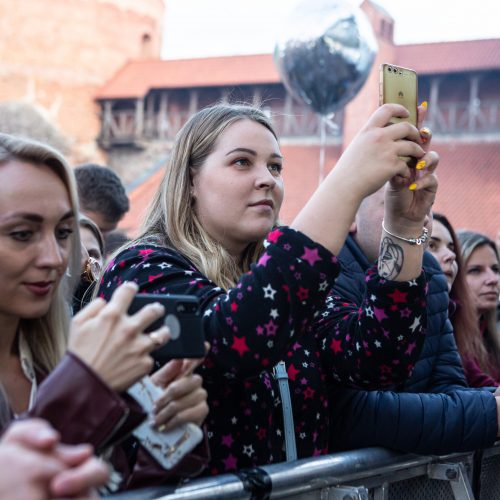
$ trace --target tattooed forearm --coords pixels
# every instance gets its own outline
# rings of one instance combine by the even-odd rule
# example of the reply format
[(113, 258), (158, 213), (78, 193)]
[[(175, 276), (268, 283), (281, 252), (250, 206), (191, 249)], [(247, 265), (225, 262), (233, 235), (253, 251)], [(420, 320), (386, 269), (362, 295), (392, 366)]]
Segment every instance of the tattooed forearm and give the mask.
[(398, 245), (389, 237), (384, 237), (381, 242), (380, 253), (378, 263), (378, 273), (381, 277), (392, 280), (396, 279), (399, 275), (403, 266), (404, 258), (404, 253), (402, 247)]

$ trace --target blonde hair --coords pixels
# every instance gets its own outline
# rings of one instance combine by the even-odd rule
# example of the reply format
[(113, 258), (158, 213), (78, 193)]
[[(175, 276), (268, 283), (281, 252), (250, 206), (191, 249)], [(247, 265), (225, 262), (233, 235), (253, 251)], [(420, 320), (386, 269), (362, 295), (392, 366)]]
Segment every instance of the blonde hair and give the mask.
[(35, 165), (44, 165), (50, 168), (63, 182), (68, 192), (71, 208), (75, 216), (73, 232), (70, 236), (70, 251), (67, 276), (62, 279), (57, 289), (49, 309), (45, 315), (39, 318), (31, 319), (21, 319), (20, 328), (30, 347), (36, 369), (44, 373), (48, 373), (53, 370), (62, 357), (66, 349), (70, 317), (70, 307), (68, 300), (72, 295), (72, 291), (80, 274), (80, 240), (77, 220), (78, 210), (78, 202), (75, 179), (72, 171), (61, 154), (47, 145), (31, 140), (17, 137), (6, 134), (0, 134), (0, 165), (13, 160), (21, 161)]
[(238, 263), (223, 246), (209, 235), (200, 222), (193, 207), (191, 192), (191, 170), (199, 170), (213, 150), (217, 140), (228, 127), (239, 120), (246, 119), (257, 122), (269, 130), (277, 140), (277, 137), (268, 118), (260, 109), (245, 105), (218, 104), (206, 108), (193, 115), (178, 133), (169, 160), (165, 174), (149, 208), (139, 237), (118, 250), (139, 244), (150, 243), (174, 248), (190, 260), (198, 270), (219, 286), (226, 289), (235, 285), (242, 273), (247, 271), (263, 252), (263, 240), (250, 243)]
[[(487, 371), (491, 373), (492, 369), (500, 367), (500, 333), (497, 326), (497, 313), (496, 307), (482, 314), (482, 318), (487, 326), (484, 332), (484, 340), (489, 356), (488, 366), (483, 366)], [(472, 231), (460, 230), (457, 235), (460, 244), (461, 258), (466, 268), (468, 261), (475, 250), (485, 245), (491, 247), (496, 257), (498, 263), (499, 255), (495, 243), (489, 238), (483, 234)]]

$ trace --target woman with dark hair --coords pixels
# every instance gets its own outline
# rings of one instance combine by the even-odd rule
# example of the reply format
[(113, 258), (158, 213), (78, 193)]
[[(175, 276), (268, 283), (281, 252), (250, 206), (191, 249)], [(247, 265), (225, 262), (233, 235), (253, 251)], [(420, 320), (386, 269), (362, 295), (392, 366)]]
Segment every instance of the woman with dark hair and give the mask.
[(488, 359), (488, 354), (480, 331), (478, 318), (473, 296), (467, 282), (467, 273), (460, 242), (450, 222), (443, 214), (434, 213), (433, 229), (428, 249), (437, 259), (447, 279), (450, 299), (449, 306), (449, 317), (452, 324), (457, 345), (462, 361), (467, 382), (472, 387), (478, 387), (495, 386), (499, 384), (500, 379), (492, 374)]

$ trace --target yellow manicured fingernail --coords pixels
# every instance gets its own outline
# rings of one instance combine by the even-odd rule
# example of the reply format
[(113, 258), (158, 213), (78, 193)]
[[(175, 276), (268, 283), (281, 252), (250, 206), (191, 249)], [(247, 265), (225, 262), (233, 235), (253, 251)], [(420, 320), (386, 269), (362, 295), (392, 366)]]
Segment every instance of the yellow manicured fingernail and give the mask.
[(426, 162), (425, 160), (421, 160), (417, 162), (416, 167), (417, 170), (421, 170), (421, 169), (425, 168), (426, 164)]
[(428, 105), (428, 102), (427, 101), (423, 101), (421, 104), (421, 106), (425, 109), (427, 109)]
[(412, 183), (408, 188), (409, 190), (413, 191), (417, 188), (417, 184), (416, 183)]

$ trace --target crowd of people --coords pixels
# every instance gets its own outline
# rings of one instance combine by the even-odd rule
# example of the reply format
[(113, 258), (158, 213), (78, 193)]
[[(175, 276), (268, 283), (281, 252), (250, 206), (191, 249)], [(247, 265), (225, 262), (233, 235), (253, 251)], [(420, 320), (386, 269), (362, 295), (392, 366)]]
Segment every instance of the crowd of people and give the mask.
[[(270, 119), (255, 106), (216, 104), (193, 114), (177, 135), (165, 172), (137, 238), (130, 240), (115, 229), (130, 206), (121, 181), (110, 168), (89, 163), (73, 169), (57, 151), (31, 140), (0, 133), (0, 314), (1, 318), (0, 367), (0, 459), (10, 471), (0, 476), (0, 491), (21, 491), (21, 498), (69, 497), (175, 483), (204, 474), (216, 474), (359, 447), (382, 446), (413, 453), (449, 453), (487, 447), (500, 435), (500, 340), (497, 319), (499, 287), (499, 253), (494, 241), (479, 233), (454, 230), (446, 217), (431, 210), (436, 197), (438, 154), (431, 149), (431, 131), (422, 125), (426, 106), (419, 107), (419, 129), (405, 121), (386, 126), (394, 117), (408, 117), (406, 108), (388, 103), (375, 111), (289, 227), (279, 224), (279, 214), (284, 195), (282, 169), (287, 166)], [(163, 360), (153, 355), (176, 336), (171, 326), (150, 327), (166, 314), (160, 300), (153, 300), (133, 315), (128, 311), (137, 294), (195, 296), (206, 343), (205, 358)], [(204, 438), (168, 469), (134, 430), (146, 420), (159, 437), (188, 423), (202, 429)], [(146, 377), (159, 389), (150, 411), (127, 390)], [(417, 168), (408, 166), (403, 157), (418, 158)]]

